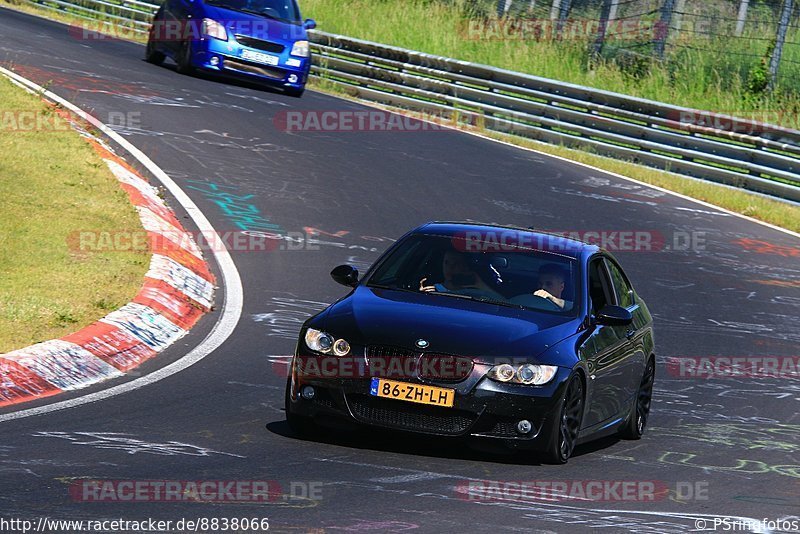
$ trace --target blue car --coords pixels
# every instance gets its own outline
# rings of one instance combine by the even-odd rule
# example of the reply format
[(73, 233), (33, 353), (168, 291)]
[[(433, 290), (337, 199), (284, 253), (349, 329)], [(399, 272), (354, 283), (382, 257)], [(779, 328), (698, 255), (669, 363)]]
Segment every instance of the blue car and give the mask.
[(166, 0), (156, 13), (149, 33), (145, 59), (152, 64), (160, 64), (168, 57), (175, 61), (179, 73), (190, 74), (196, 70), (244, 79), (280, 88), (288, 95), (301, 97), (310, 71), (311, 59), (307, 30), (317, 25), (312, 19), (302, 20), (296, 0)]
[(650, 410), (655, 371), (655, 350), (652, 315), (615, 258), (597, 246), (558, 236), (516, 228), (445, 222), (427, 224), (401, 237), (362, 277), (352, 265), (337, 266), (330, 275), (349, 289), (349, 293), (302, 325), (284, 396), (288, 426), (299, 435), (314, 436), (319, 425), (348, 423), (426, 434), (498, 440), (515, 449), (538, 451), (540, 458), (556, 464), (565, 463), (579, 443), (614, 434), (631, 440), (642, 438)]

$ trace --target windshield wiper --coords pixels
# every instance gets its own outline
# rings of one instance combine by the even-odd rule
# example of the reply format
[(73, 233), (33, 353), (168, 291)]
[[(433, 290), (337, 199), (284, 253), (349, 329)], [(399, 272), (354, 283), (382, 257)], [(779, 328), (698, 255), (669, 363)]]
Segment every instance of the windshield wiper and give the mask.
[(490, 298), (488, 297), (474, 296), (455, 293), (434, 291), (420, 291), (398, 287), (379, 284), (368, 284), (367, 287), (379, 289), (383, 289), (407, 292), (430, 295), (445, 296), (463, 299), (509, 307), (519, 309), (526, 309), (524, 306)]
[(526, 307), (520, 304), (517, 304), (490, 298), (488, 297), (471, 297), (476, 301), (498, 305), (518, 309), (526, 309)]
[(458, 298), (471, 300), (475, 300), (474, 298), (468, 295), (459, 294), (455, 293), (444, 292), (434, 291), (421, 291), (420, 293), (431, 295), (446, 296)]
[(366, 285), (370, 288), (383, 289), (397, 291), (416, 293), (419, 292), (411, 289), (399, 287), (379, 284), (370, 284), (372, 283)]
[(273, 15), (268, 14), (268, 13), (256, 10), (249, 9), (243, 8), (228, 8), (234, 10), (257, 15), (267, 18), (275, 20), (279, 20), (279, 18)]

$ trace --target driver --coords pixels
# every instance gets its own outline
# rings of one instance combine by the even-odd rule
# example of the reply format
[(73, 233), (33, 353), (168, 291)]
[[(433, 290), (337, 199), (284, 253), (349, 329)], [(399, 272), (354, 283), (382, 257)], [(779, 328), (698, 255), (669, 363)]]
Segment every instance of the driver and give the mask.
[(447, 250), (443, 257), (442, 264), (443, 282), (430, 285), (426, 285), (428, 277), (420, 279), (420, 285), (419, 290), (426, 292), (451, 292), (463, 290), (480, 290), (484, 292), (489, 296), (493, 298), (502, 298), (484, 282), (478, 274), (472, 269), (468, 263), (465, 255), (453, 250)]
[(543, 265), (539, 270), (538, 277), (538, 288), (533, 294), (538, 297), (546, 299), (554, 304), (559, 308), (563, 310), (567, 304), (571, 308), (571, 303), (561, 298), (565, 287), (566, 277), (564, 270), (561, 266), (552, 263)]

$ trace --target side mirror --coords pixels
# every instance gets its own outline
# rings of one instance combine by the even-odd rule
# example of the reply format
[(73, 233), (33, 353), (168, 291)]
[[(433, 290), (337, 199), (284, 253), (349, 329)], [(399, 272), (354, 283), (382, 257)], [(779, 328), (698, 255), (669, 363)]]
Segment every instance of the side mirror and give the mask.
[(341, 265), (331, 270), (331, 278), (338, 283), (350, 287), (356, 287), (358, 283), (358, 270), (350, 265)]
[(631, 324), (633, 320), (632, 313), (625, 308), (619, 306), (607, 305), (601, 309), (595, 318), (595, 324), (614, 326), (625, 326)]
[(314, 19), (306, 19), (303, 24), (304, 28), (308, 30), (310, 30), (315, 29), (317, 25)]

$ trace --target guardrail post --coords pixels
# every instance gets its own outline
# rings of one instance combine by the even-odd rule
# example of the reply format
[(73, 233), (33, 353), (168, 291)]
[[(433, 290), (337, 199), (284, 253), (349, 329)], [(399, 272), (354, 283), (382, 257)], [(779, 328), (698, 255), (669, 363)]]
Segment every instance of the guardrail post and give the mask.
[(656, 25), (654, 40), (654, 55), (660, 59), (663, 59), (665, 51), (666, 43), (669, 33), (676, 0), (664, 0), (662, 5), (660, 19)]
[(775, 47), (770, 61), (769, 70), (770, 79), (768, 86), (769, 91), (773, 90), (777, 82), (777, 78), (788, 27), (793, 9), (793, 0), (784, 0), (782, 11), (777, 33)]
[(498, 0), (497, 9), (497, 16), (502, 17), (506, 15), (510, 9), (512, 4), (512, 0)]
[(749, 6), (749, 0), (741, 0), (737, 19), (737, 23), (735, 33), (736, 37), (741, 37), (743, 33), (747, 17)]
[(603, 0), (603, 4), (601, 10), (599, 23), (597, 32), (592, 51), (592, 56), (596, 57), (601, 54), (606, 34), (612, 6), (616, 4), (619, 0)]
[(571, 8), (572, 0), (560, 0), (560, 10), (558, 16), (557, 30), (556, 33), (559, 39), (562, 37), (563, 27), (564, 29), (564, 23), (568, 17)]
[(551, 10), (551, 12), (550, 16), (551, 20), (555, 20), (559, 18), (560, 17), (561, 7), (561, 1), (563, 0), (553, 0)]
[(676, 6), (674, 11), (673, 18), (674, 29), (677, 31), (681, 30), (682, 19), (685, 12), (686, 0), (677, 0)]
[(611, 7), (609, 12), (608, 19), (610, 21), (616, 20), (617, 16), (618, 8), (620, 0), (611, 0)]

